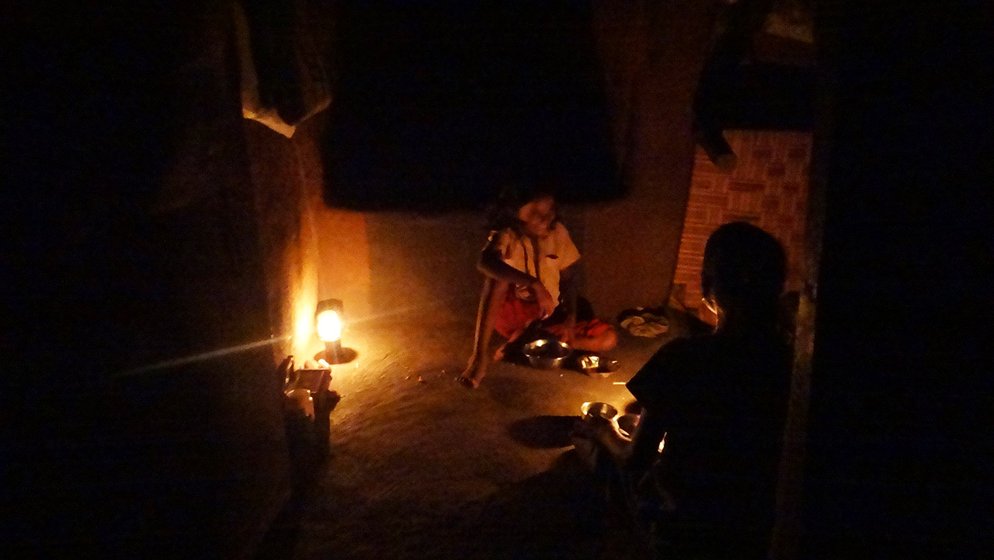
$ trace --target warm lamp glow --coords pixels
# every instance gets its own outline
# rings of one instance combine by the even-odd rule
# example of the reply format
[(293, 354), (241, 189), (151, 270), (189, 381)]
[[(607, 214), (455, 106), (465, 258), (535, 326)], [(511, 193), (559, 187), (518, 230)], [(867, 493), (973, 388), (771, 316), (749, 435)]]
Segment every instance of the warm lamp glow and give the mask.
[(317, 332), (320, 339), (324, 342), (339, 341), (341, 337), (343, 326), (343, 321), (338, 311), (333, 309), (328, 309), (321, 312), (317, 315)]
[(315, 327), (315, 323), (313, 315), (314, 305), (314, 300), (307, 301), (306, 297), (297, 302), (294, 311), (294, 335), (293, 333), (294, 352), (302, 355), (306, 352), (307, 347), (312, 341)]
[(344, 327), (344, 320), (343, 305), (341, 300), (333, 299), (319, 301), (315, 314), (315, 320), (317, 335), (324, 344), (325, 350), (323, 358), (330, 364), (341, 364), (352, 360), (356, 354), (353, 350), (342, 347), (341, 339)]

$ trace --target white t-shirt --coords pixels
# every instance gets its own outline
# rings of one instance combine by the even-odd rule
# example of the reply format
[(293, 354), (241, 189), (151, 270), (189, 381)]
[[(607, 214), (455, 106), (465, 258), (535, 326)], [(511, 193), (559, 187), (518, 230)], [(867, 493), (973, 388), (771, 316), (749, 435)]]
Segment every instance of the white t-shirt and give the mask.
[[(560, 272), (580, 260), (580, 253), (571, 239), (567, 229), (562, 223), (556, 223), (550, 235), (540, 239), (534, 245), (528, 236), (521, 235), (510, 229), (492, 232), (490, 237), (497, 236), (496, 246), (504, 262), (516, 269), (539, 279), (549, 292), (553, 300), (558, 302), (560, 291)], [(534, 299), (526, 287), (518, 285), (515, 289), (518, 297), (527, 300)], [(538, 249), (537, 267), (535, 245)]]

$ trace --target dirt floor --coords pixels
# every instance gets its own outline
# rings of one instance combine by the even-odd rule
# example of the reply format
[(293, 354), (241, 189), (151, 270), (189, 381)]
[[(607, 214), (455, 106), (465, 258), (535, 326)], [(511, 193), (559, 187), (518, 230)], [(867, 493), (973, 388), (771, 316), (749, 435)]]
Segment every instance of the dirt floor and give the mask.
[(607, 401), (621, 409), (633, 399), (623, 385), (677, 329), (654, 339), (635, 337), (621, 331), (619, 347), (609, 356), (620, 360), (620, 369), (608, 377), (590, 377), (569, 369), (540, 370), (504, 362), (495, 365), (479, 389), (469, 390), (455, 381), (471, 348), (472, 324), (439, 325), (431, 328), (398, 322), (350, 330), (346, 344), (360, 352), (357, 361), (333, 368), (332, 388), (343, 396), (332, 415), (331, 451), (302, 500), (292, 502), (262, 547), (261, 557), (370, 559), (419, 558), (561, 558), (620, 559), (645, 557), (641, 547), (619, 519), (605, 513), (603, 502), (590, 488), (590, 477), (573, 454), (568, 434), (583, 401)]

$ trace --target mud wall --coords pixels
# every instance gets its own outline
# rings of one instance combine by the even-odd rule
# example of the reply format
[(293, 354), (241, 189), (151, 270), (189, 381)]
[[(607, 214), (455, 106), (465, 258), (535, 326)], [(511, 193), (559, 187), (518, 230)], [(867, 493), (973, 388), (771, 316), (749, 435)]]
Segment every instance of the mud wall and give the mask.
[(694, 142), (692, 134), (692, 101), (717, 14), (718, 3), (700, 2), (633, 3), (607, 1), (595, 2), (595, 25), (607, 88), (611, 102), (616, 152), (628, 193), (625, 199), (586, 209), (587, 224), (583, 242), (586, 258), (587, 292), (597, 308), (610, 316), (627, 307), (664, 305), (670, 293), (687, 202), (694, 159)]
[(317, 247), (308, 224), (306, 181), (288, 140), (273, 138), (242, 120), (229, 2), (180, 2), (166, 7), (107, 4), (100, 9), (53, 7), (42, 3), (16, 8), (4, 22), (5, 52), (13, 54), (7, 142), (3, 206), (9, 210), (4, 251), (4, 425), (11, 430), (9, 454), (14, 510), (14, 555), (205, 557), (247, 557), (287, 497), (290, 482), (276, 363), (295, 348), (294, 330), (306, 300), (316, 297), (317, 273), (309, 264)]

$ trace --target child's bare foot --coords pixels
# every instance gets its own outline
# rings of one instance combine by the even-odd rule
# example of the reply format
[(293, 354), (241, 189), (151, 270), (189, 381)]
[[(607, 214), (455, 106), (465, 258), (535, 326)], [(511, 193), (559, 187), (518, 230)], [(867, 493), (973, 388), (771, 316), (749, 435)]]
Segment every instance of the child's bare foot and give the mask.
[(483, 379), (486, 374), (487, 367), (485, 363), (480, 363), (472, 360), (467, 367), (459, 377), (458, 379), (459, 383), (469, 388), (474, 389), (478, 388)]
[(470, 389), (474, 389), (478, 388), (481, 380), (463, 375), (458, 378), (458, 382), (464, 386)]

